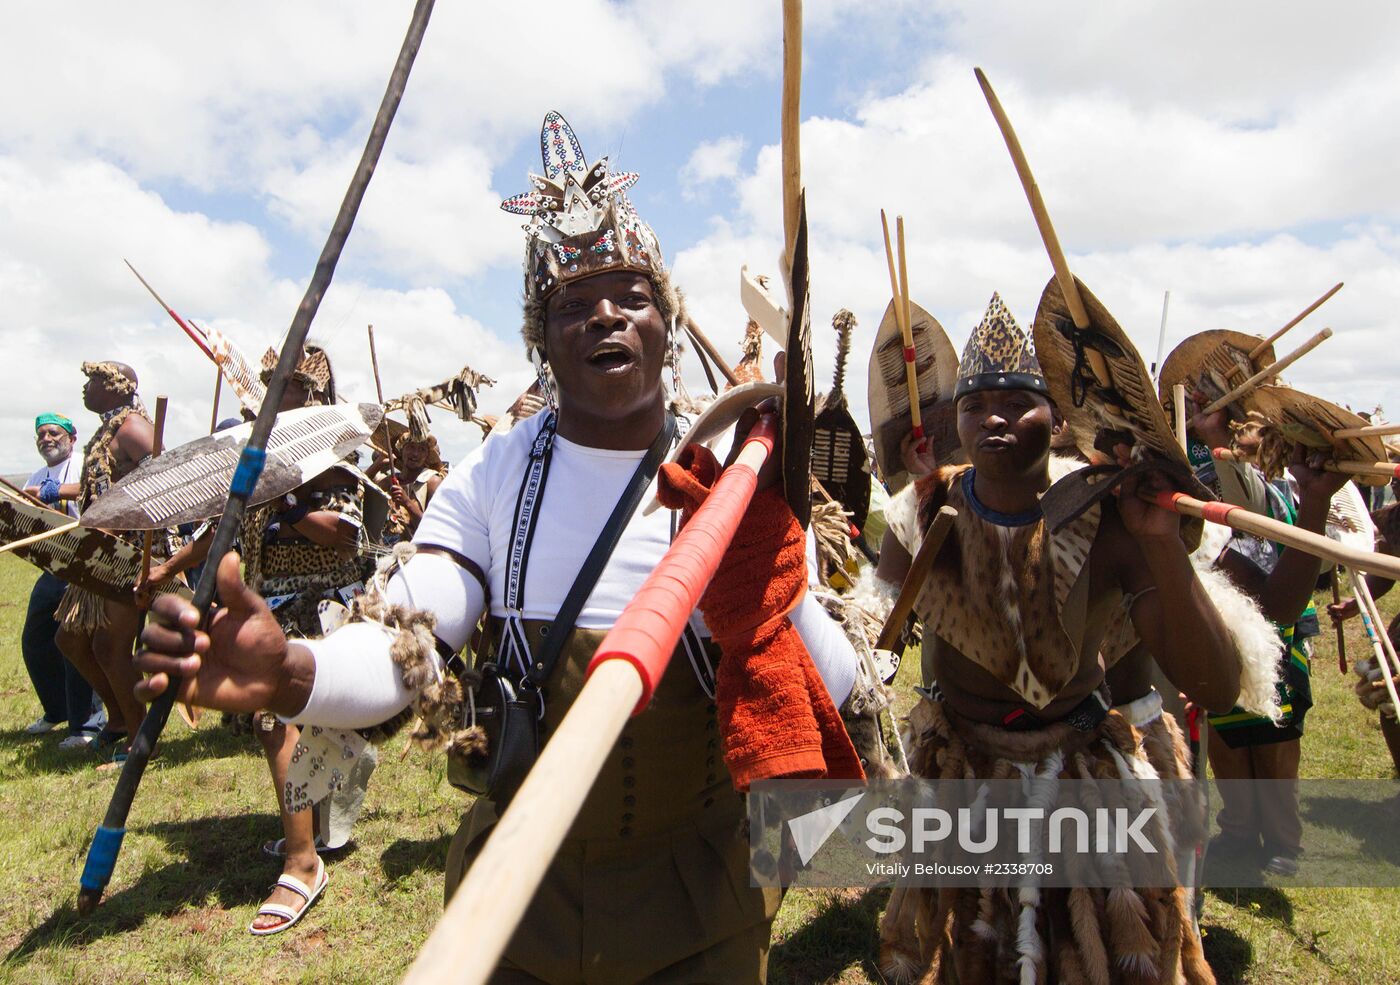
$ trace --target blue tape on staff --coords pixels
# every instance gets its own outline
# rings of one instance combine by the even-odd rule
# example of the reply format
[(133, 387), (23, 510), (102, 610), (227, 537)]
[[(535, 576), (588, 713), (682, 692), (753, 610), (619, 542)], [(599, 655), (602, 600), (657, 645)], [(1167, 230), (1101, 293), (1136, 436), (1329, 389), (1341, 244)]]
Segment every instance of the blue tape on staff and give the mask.
[(244, 447), (231, 484), (231, 492), (245, 499), (251, 495), (264, 468), (266, 455), (265, 450), (261, 448)]
[(81, 887), (86, 890), (99, 892), (104, 889), (112, 875), (125, 833), (125, 829), (117, 829), (99, 826), (89, 850), (80, 880)]

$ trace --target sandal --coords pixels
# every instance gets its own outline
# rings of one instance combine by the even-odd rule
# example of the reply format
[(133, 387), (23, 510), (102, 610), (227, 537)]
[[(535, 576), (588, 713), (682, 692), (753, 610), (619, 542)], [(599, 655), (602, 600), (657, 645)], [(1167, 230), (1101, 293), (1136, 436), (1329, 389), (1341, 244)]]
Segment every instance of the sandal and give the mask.
[[(322, 894), (330, 881), (323, 862), (318, 856), (316, 883), (315, 889), (308, 888), (301, 880), (286, 874), (281, 875), (277, 881), (276, 886), (288, 889), (304, 898), (304, 903), (299, 909), (295, 910), (288, 906), (275, 903), (264, 903), (249, 926), (249, 932), (255, 936), (270, 936), (289, 929), (299, 921)], [(284, 921), (269, 927), (261, 928), (255, 926), (257, 917), (272, 916), (280, 918)]]
[[(262, 852), (267, 856), (280, 859), (286, 857), (286, 837), (265, 842), (262, 846)], [(315, 850), (318, 855), (324, 855), (340, 850), (331, 848), (318, 836), (314, 843)]]

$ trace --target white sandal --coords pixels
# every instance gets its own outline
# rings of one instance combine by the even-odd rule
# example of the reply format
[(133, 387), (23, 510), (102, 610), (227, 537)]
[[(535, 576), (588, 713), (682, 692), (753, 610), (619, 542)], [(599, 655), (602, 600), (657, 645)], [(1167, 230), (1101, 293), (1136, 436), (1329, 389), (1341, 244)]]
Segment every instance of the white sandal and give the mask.
[[(314, 890), (307, 887), (305, 883), (293, 876), (285, 874), (281, 875), (277, 881), (276, 886), (288, 889), (303, 897), (304, 903), (297, 911), (283, 904), (265, 903), (258, 911), (253, 922), (249, 926), (250, 934), (257, 936), (267, 936), (279, 933), (288, 929), (295, 925), (320, 896), (328, 885), (329, 879), (323, 861), (319, 858)], [(269, 927), (261, 928), (255, 926), (257, 917), (268, 915), (281, 918), (284, 922)]]

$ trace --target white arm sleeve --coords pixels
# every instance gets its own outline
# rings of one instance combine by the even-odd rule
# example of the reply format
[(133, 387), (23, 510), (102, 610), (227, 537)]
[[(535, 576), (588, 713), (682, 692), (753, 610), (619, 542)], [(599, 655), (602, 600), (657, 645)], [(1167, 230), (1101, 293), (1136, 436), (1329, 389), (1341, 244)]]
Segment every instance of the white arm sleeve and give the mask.
[[(376, 623), (351, 623), (321, 640), (300, 641), (314, 654), (315, 672), (311, 695), (303, 711), (286, 721), (293, 724), (311, 724), (344, 729), (368, 728), (387, 721), (408, 705), (415, 695), (402, 684), (402, 673), (389, 654), (393, 633)], [(484, 591), (475, 577), (446, 556), (419, 552), (389, 582), (387, 594), (389, 602), (431, 611), (437, 616), (435, 635), (455, 651), (465, 646), (484, 608)]]
[(283, 720), (292, 724), (347, 729), (367, 728), (384, 723), (408, 705), (414, 695), (403, 686), (401, 671), (389, 655), (393, 632), (373, 622), (350, 623), (323, 639), (297, 641), (312, 652), (316, 668), (310, 699), (301, 712)]
[(806, 594), (789, 617), (807, 649), (835, 704), (839, 708), (850, 694), (855, 681), (858, 657), (843, 629), (810, 594)]

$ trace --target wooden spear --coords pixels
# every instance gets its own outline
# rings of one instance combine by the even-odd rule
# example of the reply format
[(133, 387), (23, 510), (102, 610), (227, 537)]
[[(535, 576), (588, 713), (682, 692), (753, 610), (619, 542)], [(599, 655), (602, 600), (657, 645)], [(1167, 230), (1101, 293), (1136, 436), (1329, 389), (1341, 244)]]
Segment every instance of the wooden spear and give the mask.
[(1329, 299), (1343, 287), (1343, 283), (1339, 282), (1296, 316), (1289, 322), (1251, 350), (1248, 355), (1251, 362), (1263, 354), (1287, 332), (1295, 326)]
[[(1335, 625), (1339, 672), (1345, 674), (1348, 668), (1345, 643), (1345, 634), (1343, 625), (1338, 621)], [(1340, 603), (1340, 580), (1338, 574), (1338, 568), (1335, 564), (1329, 568), (1329, 581), (1334, 605)]]
[(695, 343), (710, 359), (731, 386), (736, 386), (740, 382), (730, 366), (725, 361), (711, 342), (700, 329), (693, 320), (687, 317), (684, 328)]
[(50, 538), (57, 536), (72, 530), (80, 525), (80, 521), (72, 519), (72, 521), (33, 535), (17, 539), (0, 546), (0, 554), (27, 547)]
[(215, 382), (213, 394), (209, 434), (214, 434), (217, 430), (220, 401), (222, 386), (222, 370), (216, 361), (215, 366)]
[(803, 13), (801, 0), (783, 0), (783, 76), (781, 106), (781, 160), (783, 197), (785, 269), (791, 270), (799, 220), (799, 200), (802, 187), (800, 147), (800, 104), (802, 65), (802, 37)]
[[(1089, 317), (1048, 214), (1046, 207), (1023, 150), (1007, 116), (989, 82), (980, 68), (974, 68), (976, 77), (999, 128), (1025, 192), (1066, 304), (1076, 328), (1082, 330), (1090, 327)], [(1090, 368), (1098, 384), (1104, 388), (1112, 385), (1111, 375), (1101, 353), (1092, 348), (1086, 348), (1086, 354)]]
[[(378, 366), (373, 327), (371, 323), (368, 327), (368, 338), (372, 364), (372, 368), (378, 401), (380, 405), (384, 406), (383, 390)], [(393, 449), (393, 438), (388, 425), (387, 414), (383, 424), (390, 482), (393, 486), (399, 484), (395, 467)]]
[(1400, 559), (1350, 547), (1326, 537), (1260, 515), (1235, 505), (1221, 502), (1205, 502), (1178, 492), (1162, 492), (1154, 494), (1142, 494), (1145, 499), (1166, 510), (1220, 524), (1285, 546), (1294, 548), (1326, 561), (1376, 572), (1392, 579), (1400, 580)]
[(1204, 408), (1202, 413), (1207, 415), (1217, 412), (1264, 383), (1269, 379), (1277, 376), (1285, 369), (1332, 336), (1332, 328), (1324, 328), (1293, 352), (1259, 371)]
[(1177, 440), (1184, 453), (1188, 448), (1186, 401), (1186, 389), (1184, 384), (1178, 383), (1173, 385), (1172, 396), (1176, 435)]
[(882, 208), (881, 215), (882, 228), (892, 293), (892, 304), (904, 349), (903, 355), (914, 438), (921, 444), (924, 440), (913, 335), (910, 322), (911, 306), (907, 291), (907, 268), (905, 257), (902, 216), (897, 217), (897, 225), (899, 245), (899, 263), (897, 272), (894, 250), (891, 245), (886, 214)]
[(1383, 423), (1360, 427), (1338, 429), (1332, 432), (1332, 438), (1337, 439), (1343, 439), (1360, 438), (1400, 434), (1400, 423)]

